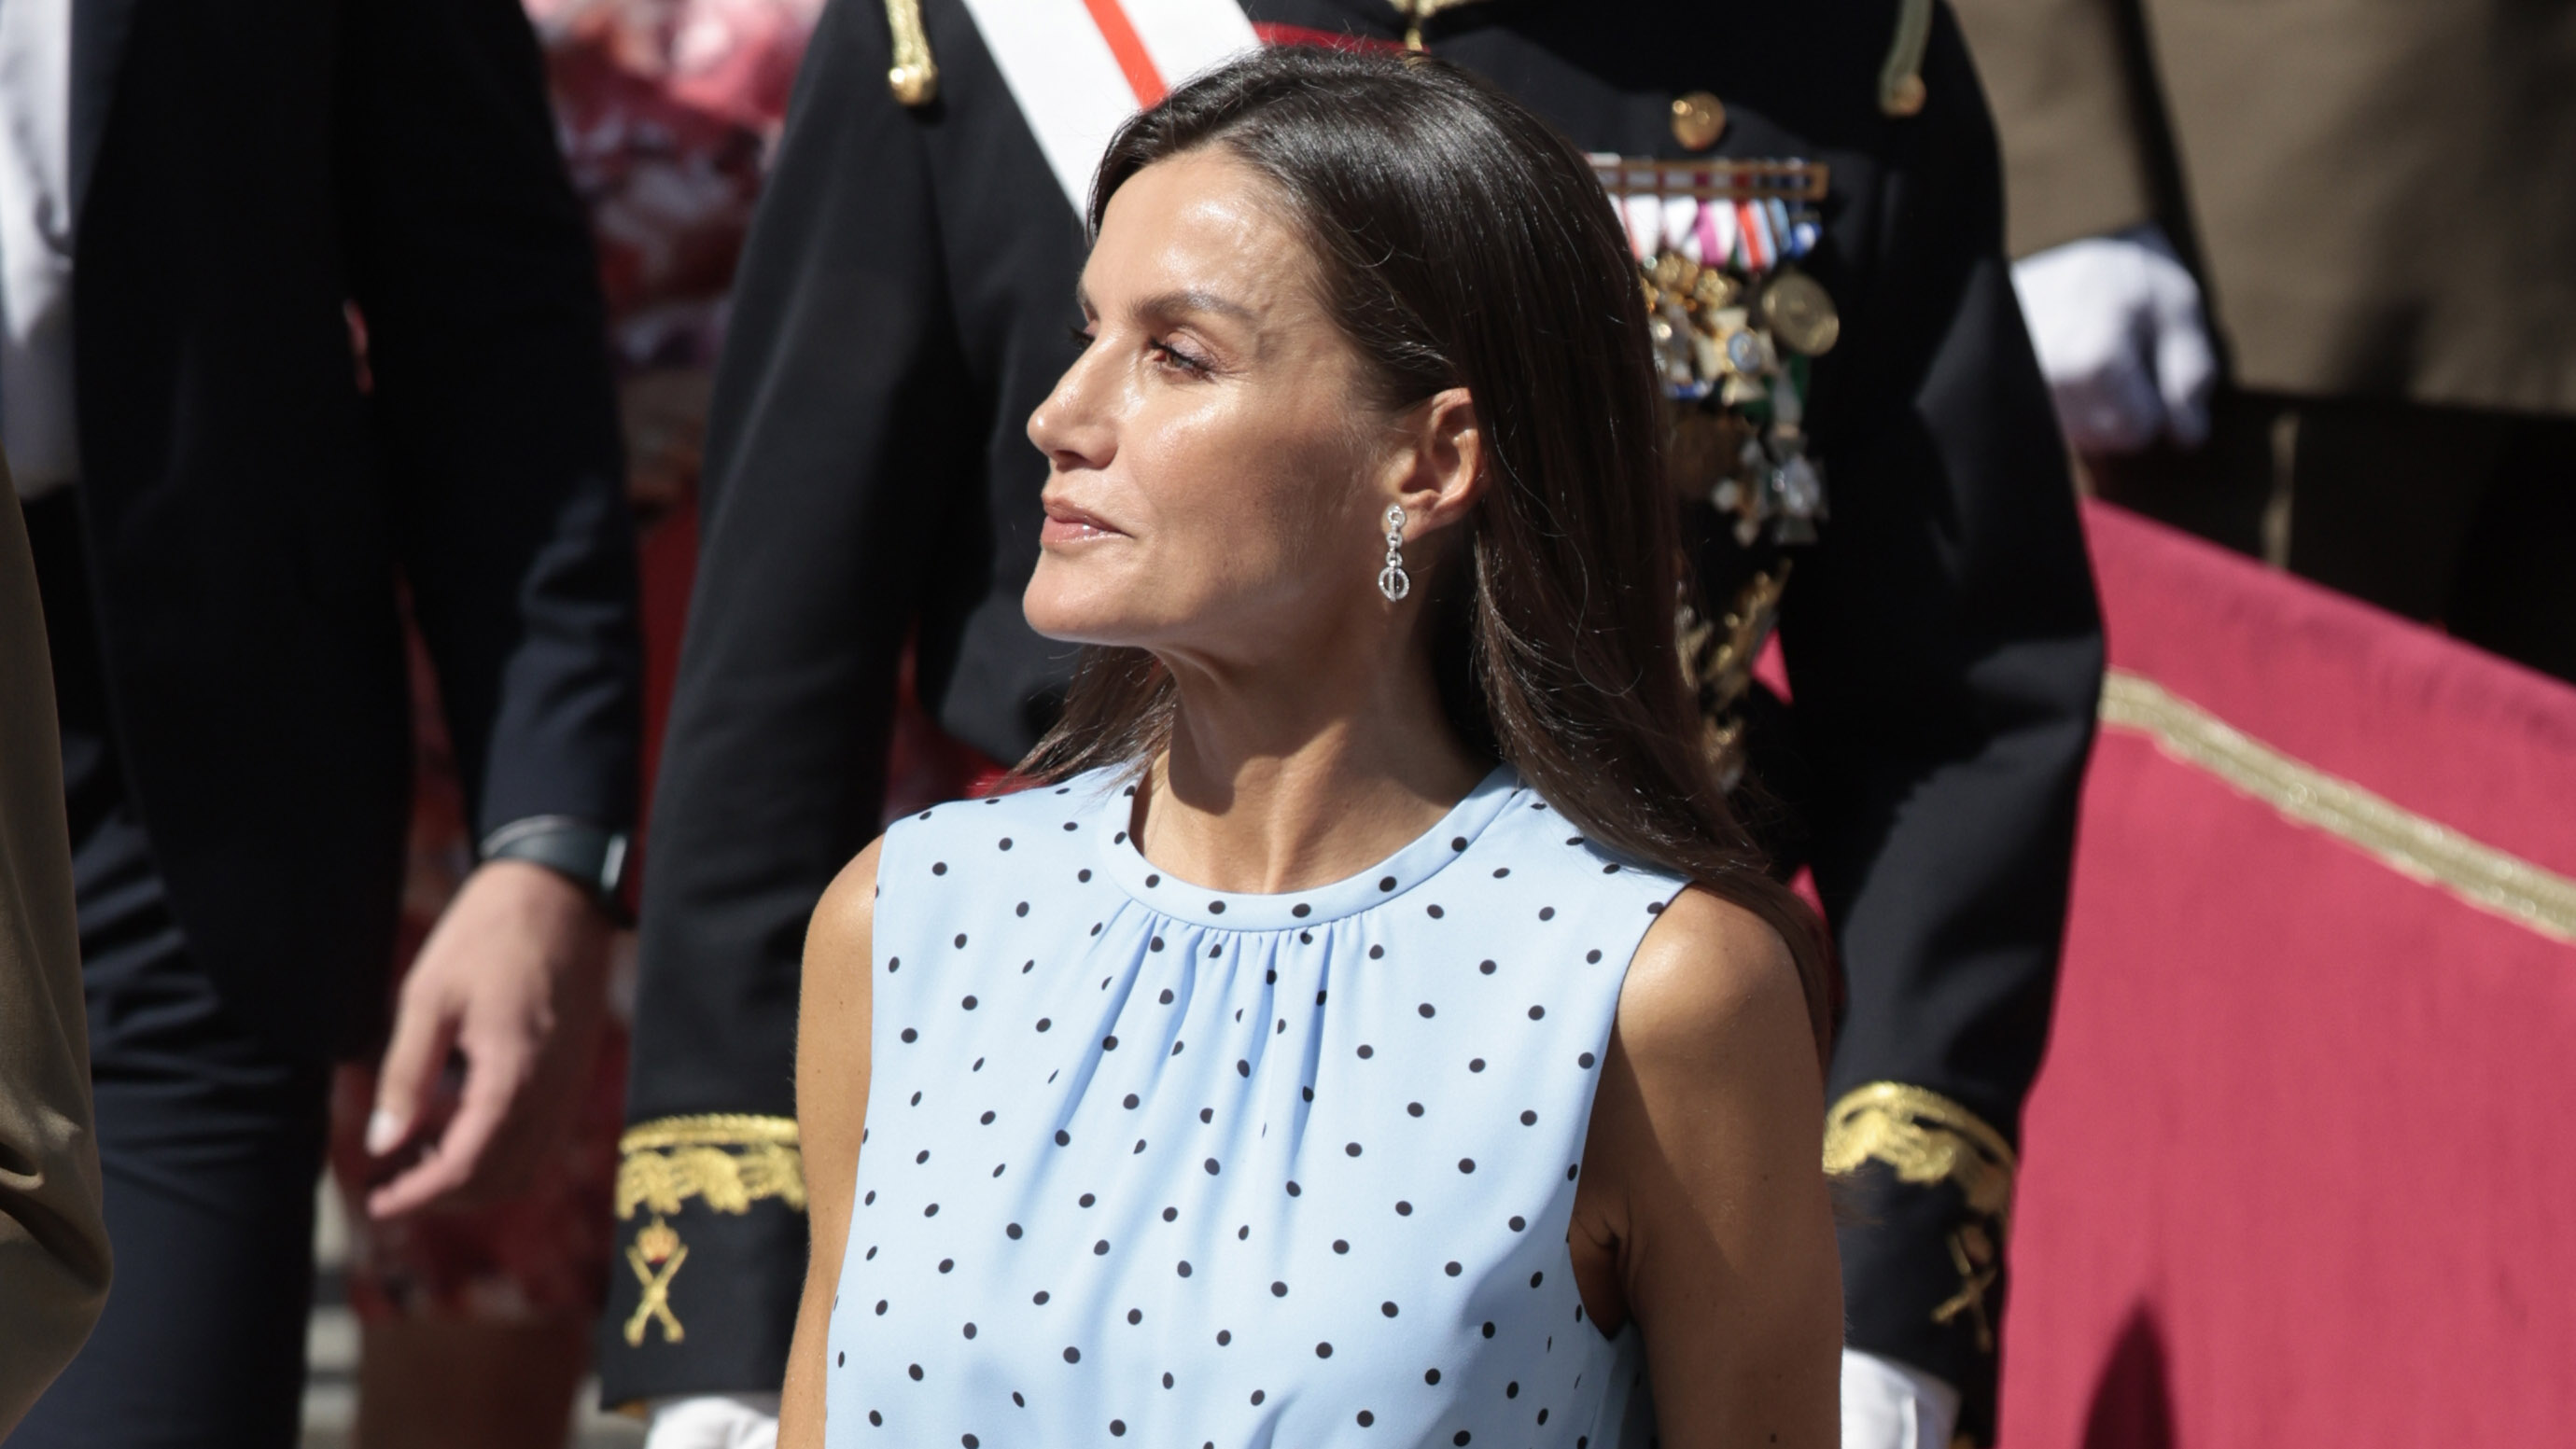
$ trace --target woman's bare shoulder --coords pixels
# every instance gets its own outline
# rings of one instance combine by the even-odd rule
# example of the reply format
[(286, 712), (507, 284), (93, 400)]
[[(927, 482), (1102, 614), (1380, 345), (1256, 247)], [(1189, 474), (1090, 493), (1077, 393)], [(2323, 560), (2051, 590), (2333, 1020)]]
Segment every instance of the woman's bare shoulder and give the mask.
[(850, 860), (824, 891), (810, 918), (805, 949), (809, 965), (819, 960), (842, 959), (853, 953), (864, 963), (871, 943), (879, 861), (885, 839), (881, 835)]
[(1673, 1071), (1703, 1077), (1710, 1067), (1724, 1061), (1737, 1068), (1773, 1060), (1772, 1052), (1785, 1044), (1812, 1061), (1812, 1042), (1803, 990), (1793, 956), (1778, 933), (1751, 911), (1696, 885), (1675, 896), (1644, 937), (1627, 972), (1616, 1013), (1617, 1031), (1642, 1077)]

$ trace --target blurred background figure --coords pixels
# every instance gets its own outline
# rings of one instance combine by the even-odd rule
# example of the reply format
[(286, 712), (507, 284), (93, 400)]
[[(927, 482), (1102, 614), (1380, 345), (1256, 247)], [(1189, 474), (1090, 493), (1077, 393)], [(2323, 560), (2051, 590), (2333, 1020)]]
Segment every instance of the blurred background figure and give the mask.
[(628, 496), (646, 530), (693, 502), (705, 412), (734, 269), (787, 104), (788, 93), (822, 0), (525, 0), (543, 46), (563, 149), (597, 245), (629, 451)]
[(54, 674), (108, 1222), (122, 1274), (94, 1338), (12, 1440), (26, 1445), (282, 1445), (294, 1439), (330, 1063), (383, 1043), (412, 755), (403, 634), (407, 611), (431, 660), (476, 849), (404, 984), (365, 1134), (370, 1210), (381, 1217), (513, 1194), (559, 1151), (603, 1016), (610, 899), (634, 808), (638, 695), (634, 567), (593, 256), (557, 153), (528, 22), (507, 0), (326, 11), (281, 0), (218, 14), (152, 0), (9, 0), (0, 6), (1, 419), (26, 510)]
[(0, 485), (0, 1440), (14, 1426), (86, 1339), (104, 1303), (111, 1269), (91, 1100), (71, 866), (64, 819), (50, 671), (38, 592), (14, 489)]
[[(658, 732), (658, 659), (674, 646), (694, 542), (694, 501), (706, 403), (733, 267), (818, 0), (530, 0), (562, 150), (596, 246), (626, 451), (625, 499), (640, 536), (646, 595), (647, 757)], [(349, 1227), (345, 1290), (360, 1329), (354, 1444), (368, 1449), (561, 1444), (590, 1355), (589, 1331), (614, 1263), (609, 1214), (627, 1062), (623, 975), (612, 978), (611, 1013), (586, 1078), (573, 1086), (571, 1142), (518, 1193), (502, 1201), (378, 1221), (364, 1212), (371, 1176), (363, 1137), (378, 1078), (372, 1064), (342, 1064), (334, 1081), (331, 1159)], [(412, 631), (416, 782), (396, 970), (399, 979), (474, 866), (474, 848), (430, 656)], [(631, 936), (620, 934), (617, 961), (630, 962)]]
[(2343, 0), (1954, 0), (1995, 107), (2006, 159), (2015, 280), (2066, 431), (2100, 494), (2550, 673), (2576, 677), (2576, 213), (2576, 9), (2499, 0), (2405, 5)]

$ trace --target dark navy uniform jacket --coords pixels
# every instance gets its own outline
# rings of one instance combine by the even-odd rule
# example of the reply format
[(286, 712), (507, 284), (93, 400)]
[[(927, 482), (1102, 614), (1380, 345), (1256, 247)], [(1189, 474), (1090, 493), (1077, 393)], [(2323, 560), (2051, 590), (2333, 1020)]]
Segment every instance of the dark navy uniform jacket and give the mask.
[[(192, 954), (280, 1049), (313, 1057), (366, 1051), (382, 1031), (414, 762), (403, 617), (406, 608), (429, 648), (474, 830), (559, 814), (622, 830), (634, 817), (641, 688), (634, 559), (595, 259), (554, 139), (534, 35), (509, 0), (348, 6), (315, 0), (224, 6), (85, 0), (73, 7), (69, 144), (80, 201), (73, 284), (84, 560), (122, 768)], [(363, 314), (372, 387), (362, 386), (347, 310)]]
[[(883, 6), (842, 0), (820, 21), (743, 266), (709, 434), (700, 565), (659, 788), (643, 901), (642, 982), (620, 1203), (622, 1248), (659, 1223), (689, 1254), (658, 1234), (615, 1276), (600, 1365), (607, 1400), (778, 1387), (807, 1256), (792, 1146), (794, 1017), (805, 922), (824, 885), (878, 831), (889, 718), (904, 641), (917, 639), (920, 693), (944, 729), (998, 759), (1017, 759), (1052, 717), (1073, 653), (1030, 632), (1019, 599), (1037, 556), (1044, 465), (1023, 424), (1069, 362), (1084, 233), (976, 28), (958, 0), (922, 5), (941, 84), (935, 103), (909, 110), (890, 96)], [(1901, 3), (1603, 5), (1487, 0), (1436, 16), (1423, 30), (1430, 51), (1496, 80), (1592, 151), (1681, 157), (1670, 102), (1696, 89), (1721, 96), (1730, 119), (1711, 155), (1819, 158), (1832, 168), (1823, 244), (1806, 265), (1838, 303), (1843, 337), (1817, 364), (1807, 422), (1832, 495), (1821, 543), (1801, 551), (1782, 612), (1799, 837), (1833, 925), (1849, 985), (1829, 1094), (1859, 1104), (1857, 1211), (1842, 1237), (1852, 1345), (1921, 1366), (1964, 1388), (1974, 1424), (1991, 1396), (1999, 1214), (1970, 1206), (1971, 1175), (1923, 1168), (1922, 1136), (1989, 1143), (1986, 1197), (2039, 1059), (2054, 983), (2079, 776), (2089, 748), (2101, 660), (2099, 623), (2061, 444), (2007, 280), (1996, 136), (1948, 11), (1935, 11), (1918, 113), (1891, 116), (1879, 97)], [(1249, 0), (1256, 25), (1398, 40), (1401, 17), (1384, 0)]]

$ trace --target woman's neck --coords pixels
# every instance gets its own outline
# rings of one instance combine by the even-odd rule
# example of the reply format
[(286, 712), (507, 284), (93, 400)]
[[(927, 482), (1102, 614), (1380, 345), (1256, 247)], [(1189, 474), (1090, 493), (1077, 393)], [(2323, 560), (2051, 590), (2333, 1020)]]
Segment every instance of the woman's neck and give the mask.
[(1469, 792), (1488, 768), (1463, 746), (1442, 713), (1427, 661), (1421, 667), (1334, 678), (1223, 675), (1182, 665), (1174, 669), (1178, 698), (1169, 745), (1138, 792), (1132, 828), (1146, 857), (1175, 877), (1223, 891), (1279, 894), (1343, 879), (1384, 859), (1431, 827)]

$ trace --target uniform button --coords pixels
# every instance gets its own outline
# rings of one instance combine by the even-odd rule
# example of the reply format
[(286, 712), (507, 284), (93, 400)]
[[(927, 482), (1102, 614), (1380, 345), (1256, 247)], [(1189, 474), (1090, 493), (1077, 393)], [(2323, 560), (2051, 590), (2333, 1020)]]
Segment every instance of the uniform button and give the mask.
[(1700, 151), (1714, 145), (1725, 130), (1726, 116), (1724, 105), (1714, 93), (1703, 90), (1688, 93), (1674, 99), (1670, 106), (1671, 129), (1676, 140), (1687, 150)]

